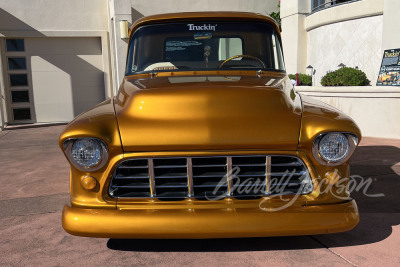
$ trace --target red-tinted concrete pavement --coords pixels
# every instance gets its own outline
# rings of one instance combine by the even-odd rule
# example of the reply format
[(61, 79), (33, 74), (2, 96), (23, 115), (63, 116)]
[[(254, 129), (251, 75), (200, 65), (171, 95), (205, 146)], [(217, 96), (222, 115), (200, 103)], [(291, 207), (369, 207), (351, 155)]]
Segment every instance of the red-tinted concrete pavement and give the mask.
[(376, 198), (368, 197), (360, 190), (353, 194), (357, 201), (361, 212), (361, 222), (354, 230), (346, 233), (316, 236), (206, 240), (123, 240), (84, 238), (71, 236), (63, 231), (60, 220), (62, 205), (68, 201), (68, 165), (57, 145), (58, 136), (63, 126), (14, 130), (0, 132), (0, 229), (1, 233), (0, 254), (0, 266), (68, 266), (73, 265), (90, 266), (105, 264), (117, 266), (148, 265), (180, 266), (178, 265), (211, 266), (265, 266), (314, 265), (318, 266), (375, 265), (379, 264), (391, 266), (400, 264), (400, 192), (400, 140), (365, 138), (352, 161), (352, 174), (357, 174), (367, 178), (371, 177), (373, 182), (366, 193), (370, 195), (382, 194), (386, 196)]

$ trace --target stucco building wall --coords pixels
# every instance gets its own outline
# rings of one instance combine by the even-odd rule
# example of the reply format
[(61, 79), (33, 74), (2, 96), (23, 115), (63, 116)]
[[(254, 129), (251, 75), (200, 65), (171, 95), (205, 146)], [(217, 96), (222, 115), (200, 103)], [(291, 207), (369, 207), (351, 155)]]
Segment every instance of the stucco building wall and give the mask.
[(3, 31), (9, 32), (12, 31), (97, 31), (108, 30), (107, 7), (107, 2), (100, 0), (67, 0), (69, 1), (60, 0), (0, 0), (0, 34), (4, 35)]
[(323, 87), (297, 86), (296, 91), (305, 95), (311, 96), (328, 104), (340, 110), (351, 117), (357, 124), (360, 128), (363, 136), (390, 138), (400, 139), (400, 124), (395, 122), (400, 122), (400, 90), (395, 87), (386, 87), (384, 88), (375, 86), (349, 87)]
[(315, 71), (314, 85), (320, 85), (321, 78), (328, 71), (335, 71), (340, 63), (350, 67), (358, 67), (366, 73), (371, 85), (375, 85), (384, 49), (400, 47), (400, 39), (394, 35), (397, 16), (394, 11), (400, 4), (399, 0), (365, 0), (350, 2), (311, 13), (311, 0), (286, 0), (281, 3), (282, 35), (286, 65), (288, 73), (306, 73), (306, 68), (311, 65)]
[(385, 15), (383, 19), (383, 50), (396, 48), (400, 48), (399, 20), (400, 2), (399, 0), (385, 0), (384, 9), (384, 13)]
[[(30, 123), (64, 122), (71, 120), (81, 112), (90, 108), (103, 100), (112, 96), (109, 44), (109, 29), (108, 2), (104, 0), (71, 0), (67, 1), (59, 0), (0, 0), (0, 92), (1, 96), (0, 111), (0, 128), (7, 124)], [(6, 40), (23, 40), (24, 50), (12, 52), (7, 50)], [(25, 69), (10, 70), (8, 66), (9, 59), (14, 57), (25, 60), (26, 64)], [(20, 86), (12, 85), (9, 79), (12, 75), (20, 73), (27, 76), (27, 84)], [(29, 97), (23, 101), (15, 102), (11, 95), (16, 92), (26, 92)], [(17, 119), (14, 112), (19, 109), (29, 110), (29, 116), (23, 119)]]
[(382, 37), (383, 15), (350, 20), (335, 23), (316, 28), (308, 31), (307, 64), (313, 66), (316, 71), (314, 77), (315, 85), (319, 86), (321, 78), (329, 71), (333, 71), (337, 69), (339, 64), (343, 64), (349, 67), (357, 67), (365, 72), (372, 85), (375, 84), (377, 79), (378, 74), (382, 58)]

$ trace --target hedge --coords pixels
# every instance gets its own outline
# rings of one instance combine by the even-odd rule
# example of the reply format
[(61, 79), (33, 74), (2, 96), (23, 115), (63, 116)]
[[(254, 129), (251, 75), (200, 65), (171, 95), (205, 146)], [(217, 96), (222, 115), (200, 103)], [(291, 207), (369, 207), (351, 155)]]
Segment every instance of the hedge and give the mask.
[(361, 70), (349, 67), (344, 67), (332, 72), (328, 72), (326, 75), (321, 78), (321, 85), (324, 86), (365, 86), (370, 85), (370, 81), (367, 79), (366, 74), (362, 71)]

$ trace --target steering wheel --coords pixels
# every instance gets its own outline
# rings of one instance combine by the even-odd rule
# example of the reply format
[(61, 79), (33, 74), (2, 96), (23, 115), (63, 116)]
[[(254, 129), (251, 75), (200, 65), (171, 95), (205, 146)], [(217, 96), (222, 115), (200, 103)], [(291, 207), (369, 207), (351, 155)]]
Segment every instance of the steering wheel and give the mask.
[(238, 55), (231, 57), (225, 60), (225, 61), (220, 64), (219, 69), (220, 69), (228, 62), (236, 58), (249, 58), (257, 61), (263, 66), (264, 70), (266, 67), (265, 63), (260, 59), (254, 56), (248, 55)]

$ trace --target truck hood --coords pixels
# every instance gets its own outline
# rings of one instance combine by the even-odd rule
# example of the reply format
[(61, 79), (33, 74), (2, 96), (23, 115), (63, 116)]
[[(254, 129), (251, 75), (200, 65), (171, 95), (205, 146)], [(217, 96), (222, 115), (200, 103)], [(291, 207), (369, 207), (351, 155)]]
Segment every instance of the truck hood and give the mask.
[(298, 144), (301, 119), (301, 101), (299, 95), (294, 92), (291, 82), (284, 74), (276, 73), (266, 77), (248, 76), (205, 76), (181, 77), (125, 78), (114, 103), (123, 148), (125, 152), (170, 151), (218, 150), (229, 150), (248, 149), (295, 150)]

